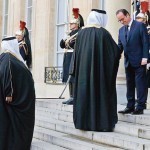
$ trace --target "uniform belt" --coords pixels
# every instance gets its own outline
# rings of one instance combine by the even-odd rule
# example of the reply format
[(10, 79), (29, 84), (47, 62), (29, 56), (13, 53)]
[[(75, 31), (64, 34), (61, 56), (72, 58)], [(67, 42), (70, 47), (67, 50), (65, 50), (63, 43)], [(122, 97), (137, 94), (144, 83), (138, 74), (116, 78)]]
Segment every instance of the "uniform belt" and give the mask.
[(73, 52), (73, 50), (69, 49), (70, 50), (65, 50), (65, 52)]

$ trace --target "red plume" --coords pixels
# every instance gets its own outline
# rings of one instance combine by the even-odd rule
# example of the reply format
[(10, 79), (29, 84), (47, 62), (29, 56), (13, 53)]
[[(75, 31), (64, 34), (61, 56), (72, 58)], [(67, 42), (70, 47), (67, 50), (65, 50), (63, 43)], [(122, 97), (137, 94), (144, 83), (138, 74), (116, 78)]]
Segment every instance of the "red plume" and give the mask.
[(79, 8), (73, 8), (72, 11), (75, 19), (77, 19), (79, 16)]
[(145, 0), (146, 1), (141, 1), (141, 7), (142, 13), (144, 13), (148, 11), (149, 3), (149, 2)]
[(25, 29), (26, 23), (26, 22), (20, 20), (20, 29), (23, 30)]

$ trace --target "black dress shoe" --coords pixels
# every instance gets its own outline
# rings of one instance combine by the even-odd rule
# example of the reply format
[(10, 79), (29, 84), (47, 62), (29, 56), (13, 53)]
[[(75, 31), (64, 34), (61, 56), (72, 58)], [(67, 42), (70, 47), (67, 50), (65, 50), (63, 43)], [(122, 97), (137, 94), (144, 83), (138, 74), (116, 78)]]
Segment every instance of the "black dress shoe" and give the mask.
[(130, 114), (135, 115), (139, 115), (144, 113), (143, 110), (144, 109), (137, 109)]
[(73, 105), (73, 100), (72, 96), (69, 100), (62, 102), (62, 104)]
[(134, 111), (134, 108), (129, 108), (127, 107), (123, 110), (117, 112), (119, 113), (126, 114), (130, 113)]
[(66, 104), (67, 101), (63, 101), (62, 104)]
[(73, 105), (73, 98), (69, 99), (71, 100), (68, 100), (66, 104), (69, 105)]

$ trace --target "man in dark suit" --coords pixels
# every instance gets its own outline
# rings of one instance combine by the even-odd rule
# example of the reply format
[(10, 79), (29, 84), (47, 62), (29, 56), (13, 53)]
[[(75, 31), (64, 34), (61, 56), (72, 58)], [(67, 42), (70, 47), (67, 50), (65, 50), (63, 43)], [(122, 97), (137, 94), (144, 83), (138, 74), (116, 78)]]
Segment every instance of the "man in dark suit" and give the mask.
[[(146, 27), (143, 23), (139, 22), (136, 21), (131, 18), (129, 13), (126, 9), (121, 9), (116, 12), (116, 16), (119, 22), (124, 25), (124, 26), (119, 29), (118, 45), (122, 53), (123, 49), (124, 51), (125, 63), (124, 61), (125, 68), (127, 87), (127, 94), (126, 94), (128, 102), (126, 108), (123, 110), (119, 111), (119, 113), (124, 113), (122, 114), (131, 113), (134, 115), (139, 114), (143, 114), (143, 109), (144, 109), (147, 98), (147, 94), (148, 90), (146, 80), (146, 67), (148, 56), (149, 47), (148, 40), (148, 36)], [(137, 94), (137, 105), (135, 108), (135, 88), (136, 86)]]

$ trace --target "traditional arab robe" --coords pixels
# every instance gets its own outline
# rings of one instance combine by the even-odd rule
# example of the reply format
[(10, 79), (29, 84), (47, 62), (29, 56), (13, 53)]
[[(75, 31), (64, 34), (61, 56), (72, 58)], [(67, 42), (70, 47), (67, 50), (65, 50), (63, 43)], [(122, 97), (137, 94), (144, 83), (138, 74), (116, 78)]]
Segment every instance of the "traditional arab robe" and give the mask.
[[(34, 126), (35, 112), (35, 97), (34, 82), (31, 74), (26, 65), (19, 52), (19, 48), (17, 39), (15, 39), (15, 37), (4, 38), (1, 44), (2, 52), (0, 56), (0, 150), (30, 150), (30, 147), (32, 139)], [(10, 102), (6, 101), (7, 97), (12, 97), (12, 102)]]
[(118, 69), (120, 55), (118, 46), (117, 45), (108, 31), (104, 28), (106, 24), (107, 20), (107, 16), (105, 11), (97, 10), (92, 10), (87, 20), (87, 25), (79, 32), (76, 40), (75, 51), (74, 73), (75, 77), (75, 85), (74, 100), (73, 113), (73, 117), (75, 128), (83, 130), (92, 131), (112, 131), (116, 124), (118, 120), (117, 115), (117, 107), (116, 84), (116, 77)]

